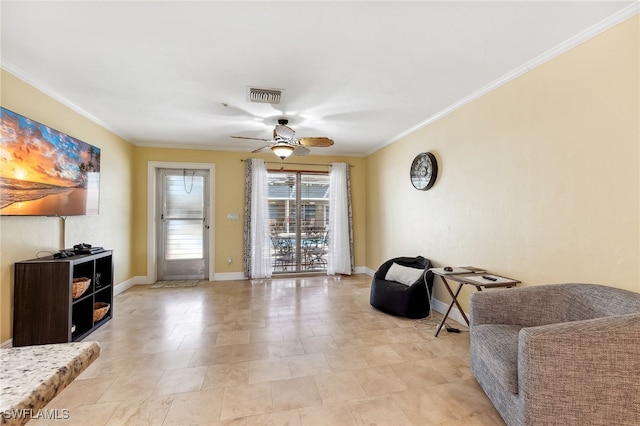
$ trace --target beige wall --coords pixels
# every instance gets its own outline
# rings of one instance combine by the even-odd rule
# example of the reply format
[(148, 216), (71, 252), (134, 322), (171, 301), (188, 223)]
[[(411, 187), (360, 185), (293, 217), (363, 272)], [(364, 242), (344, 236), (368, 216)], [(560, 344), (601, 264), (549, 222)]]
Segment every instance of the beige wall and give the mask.
[[(636, 16), (376, 153), (367, 158), (367, 266), (374, 269), (385, 259), (399, 255), (425, 255), (438, 265), (473, 265), (522, 280), (525, 285), (568, 282), (594, 282), (640, 292), (640, 200), (639, 17)], [(425, 192), (414, 190), (409, 179), (409, 167), (415, 155), (424, 151), (433, 151), (439, 162), (439, 176), (434, 188)], [(439, 282), (434, 295), (441, 300), (450, 301)], [(461, 299), (468, 301), (468, 290)]]
[[(114, 250), (114, 264), (115, 282), (119, 283), (132, 277), (131, 248), (131, 200), (132, 196), (131, 173), (131, 164), (133, 157), (133, 146), (119, 137), (90, 121), (2, 69), (1, 80), (1, 103), (4, 107), (101, 148), (100, 215), (68, 217), (66, 221), (66, 246), (70, 247), (79, 242), (84, 242)], [(34, 258), (42, 251), (56, 252), (62, 248), (61, 220), (57, 218), (41, 217), (15, 217), (1, 216), (0, 221), (0, 342), (6, 341), (12, 334), (13, 278), (13, 264), (17, 261)]]
[[(135, 276), (147, 276), (147, 171), (149, 162), (166, 162), (207, 163), (215, 165), (215, 211), (214, 231), (215, 235), (215, 273), (223, 273), (242, 272), (243, 219), (244, 205), (244, 172), (245, 164), (241, 159), (259, 157), (274, 163), (267, 166), (278, 169), (284, 164), (286, 170), (327, 170), (326, 166), (322, 168), (298, 165), (286, 166), (289, 162), (324, 164), (341, 161), (351, 164), (353, 214), (354, 228), (354, 254), (356, 266), (364, 266), (365, 258), (365, 195), (366, 173), (365, 159), (353, 157), (310, 156), (302, 158), (292, 157), (283, 163), (272, 154), (253, 155), (246, 152), (209, 151), (203, 150), (189, 150), (135, 147), (134, 182), (134, 253)], [(239, 213), (239, 220), (227, 220), (227, 213)], [(233, 264), (227, 265), (228, 256), (233, 258)]]

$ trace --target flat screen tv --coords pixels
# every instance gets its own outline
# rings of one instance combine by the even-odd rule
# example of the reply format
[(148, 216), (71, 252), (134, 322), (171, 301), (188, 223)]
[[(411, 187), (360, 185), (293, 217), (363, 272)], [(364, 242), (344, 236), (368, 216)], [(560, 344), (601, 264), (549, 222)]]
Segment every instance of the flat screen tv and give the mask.
[(100, 165), (100, 149), (0, 106), (0, 215), (15, 216), (52, 216), (97, 215), (99, 211)]

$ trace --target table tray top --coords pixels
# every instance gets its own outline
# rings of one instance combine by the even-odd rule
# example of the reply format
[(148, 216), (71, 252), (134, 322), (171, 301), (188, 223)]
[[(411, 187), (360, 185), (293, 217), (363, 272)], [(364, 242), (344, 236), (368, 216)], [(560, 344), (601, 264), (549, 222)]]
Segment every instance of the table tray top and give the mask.
[[(511, 286), (521, 282), (514, 279), (493, 274), (468, 274), (459, 277), (461, 282), (468, 284), (475, 285), (479, 285), (487, 287)], [(494, 278), (492, 280), (485, 277)]]
[(446, 279), (465, 284), (490, 288), (491, 287), (511, 287), (521, 282), (521, 281), (506, 277), (482, 271), (482, 273), (474, 272), (468, 269), (453, 266), (452, 271), (445, 271), (444, 268), (433, 268), (429, 271)]

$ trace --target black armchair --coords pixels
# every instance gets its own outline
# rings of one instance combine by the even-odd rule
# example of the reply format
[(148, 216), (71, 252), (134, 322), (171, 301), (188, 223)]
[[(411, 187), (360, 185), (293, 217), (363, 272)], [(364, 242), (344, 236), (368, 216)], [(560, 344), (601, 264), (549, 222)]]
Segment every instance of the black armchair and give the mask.
[[(428, 270), (431, 266), (430, 260), (418, 255), (418, 257), (399, 257), (389, 260), (382, 264), (373, 276), (370, 295), (370, 305), (382, 311), (394, 315), (415, 319), (429, 316), (430, 310), (430, 297), (433, 287), (433, 274)], [(403, 267), (413, 268), (421, 271), (418, 279), (409, 285), (387, 280), (387, 275), (394, 263)]]

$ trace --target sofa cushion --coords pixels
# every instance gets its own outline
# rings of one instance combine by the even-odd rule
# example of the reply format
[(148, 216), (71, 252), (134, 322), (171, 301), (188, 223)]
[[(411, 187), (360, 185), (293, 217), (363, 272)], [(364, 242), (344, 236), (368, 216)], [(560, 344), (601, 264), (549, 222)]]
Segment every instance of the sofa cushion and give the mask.
[(478, 357), (483, 361), (492, 375), (510, 392), (514, 394), (518, 394), (518, 375), (517, 371), (518, 359), (518, 336), (521, 326), (515, 325), (492, 324), (474, 326), (471, 330), (473, 342), (472, 347), (474, 351), (471, 357)]

